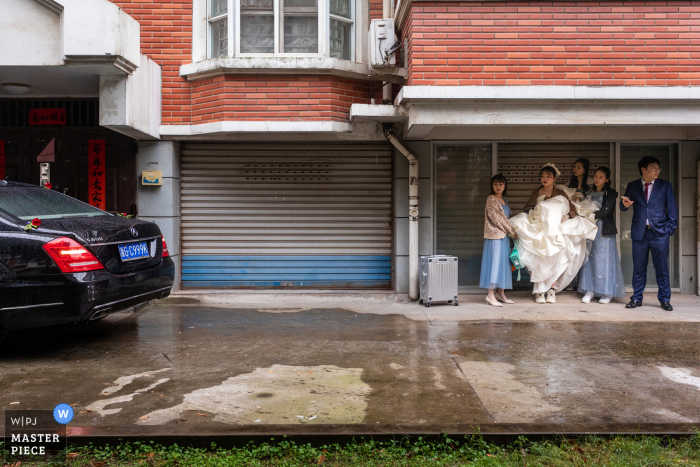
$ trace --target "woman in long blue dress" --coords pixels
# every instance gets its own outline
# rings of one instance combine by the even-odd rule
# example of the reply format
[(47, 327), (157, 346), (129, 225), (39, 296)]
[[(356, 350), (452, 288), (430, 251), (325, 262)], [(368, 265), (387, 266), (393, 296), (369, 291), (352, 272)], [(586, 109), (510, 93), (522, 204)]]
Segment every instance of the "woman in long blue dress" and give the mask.
[(491, 194), (487, 199), (485, 212), (484, 243), (479, 288), (489, 289), (486, 301), (493, 306), (504, 306), (500, 303), (515, 303), (505, 296), (504, 289), (512, 289), (512, 272), (510, 262), (510, 238), (517, 238), (515, 232), (508, 222), (508, 218), (512, 213), (504, 196), (507, 192), (507, 181), (503, 175), (497, 174), (491, 179)]
[(608, 304), (613, 297), (626, 298), (625, 288), (616, 238), (617, 232), (615, 217), (616, 198), (618, 194), (610, 185), (610, 170), (606, 167), (599, 167), (596, 171), (593, 179), (595, 187), (586, 197), (601, 203), (601, 208), (595, 215), (598, 230), (587, 262), (583, 266), (580, 272), (580, 279), (577, 292), (584, 294), (582, 303), (589, 303), (595, 297), (600, 297), (599, 303)]

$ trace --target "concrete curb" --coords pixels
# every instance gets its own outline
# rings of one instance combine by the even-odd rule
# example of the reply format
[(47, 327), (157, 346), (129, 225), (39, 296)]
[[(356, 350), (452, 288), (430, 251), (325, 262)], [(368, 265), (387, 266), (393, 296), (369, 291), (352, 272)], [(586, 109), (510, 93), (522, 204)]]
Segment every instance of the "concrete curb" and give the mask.
[(622, 435), (645, 435), (679, 437), (690, 436), (700, 431), (700, 423), (683, 424), (679, 423), (582, 423), (558, 424), (554, 423), (526, 424), (482, 424), (449, 426), (383, 425), (259, 425), (204, 427), (195, 425), (139, 426), (68, 426), (69, 443), (82, 446), (91, 443), (97, 446), (122, 442), (151, 441), (158, 444), (187, 446), (207, 448), (213, 443), (220, 447), (242, 446), (252, 441), (258, 443), (282, 440), (319, 445), (338, 443), (343, 444), (359, 438), (370, 438), (376, 441), (409, 438), (438, 439), (446, 433), (452, 438), (480, 434), (486, 441), (498, 444), (508, 444), (523, 436), (532, 441), (593, 435), (603, 437)]

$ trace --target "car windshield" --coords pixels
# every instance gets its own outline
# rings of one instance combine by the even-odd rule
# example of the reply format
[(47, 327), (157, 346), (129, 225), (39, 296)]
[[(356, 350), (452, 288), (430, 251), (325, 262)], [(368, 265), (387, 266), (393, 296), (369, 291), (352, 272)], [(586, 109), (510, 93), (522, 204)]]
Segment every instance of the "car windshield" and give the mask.
[(103, 211), (70, 197), (45, 188), (14, 187), (0, 188), (0, 209), (22, 220), (30, 220), (37, 218), (43, 220), (73, 217), (92, 217), (109, 215)]

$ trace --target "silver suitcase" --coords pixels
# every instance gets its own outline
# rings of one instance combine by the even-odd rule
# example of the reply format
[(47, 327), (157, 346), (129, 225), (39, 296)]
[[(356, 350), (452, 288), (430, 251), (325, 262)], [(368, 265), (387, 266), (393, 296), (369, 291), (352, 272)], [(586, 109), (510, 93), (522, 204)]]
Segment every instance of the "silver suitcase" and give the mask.
[(456, 307), (458, 304), (458, 258), (454, 256), (442, 255), (433, 255), (431, 256), (420, 256), (420, 268), (419, 272), (420, 288), (420, 302), (428, 308), (432, 302), (442, 302), (453, 303)]

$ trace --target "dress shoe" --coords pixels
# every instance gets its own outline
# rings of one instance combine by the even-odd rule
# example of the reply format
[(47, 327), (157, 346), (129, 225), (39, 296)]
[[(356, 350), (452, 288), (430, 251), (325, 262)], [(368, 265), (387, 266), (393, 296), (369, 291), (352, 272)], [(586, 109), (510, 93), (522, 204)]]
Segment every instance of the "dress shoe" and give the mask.
[(634, 308), (643, 306), (641, 301), (637, 301), (633, 299), (631, 299), (629, 303), (626, 306), (626, 308)]
[(670, 302), (664, 302), (660, 304), (664, 311), (673, 311), (673, 307), (671, 306)]
[(487, 295), (486, 300), (486, 302), (493, 306), (499, 307), (503, 307), (502, 303), (498, 302), (497, 300), (493, 300), (493, 302)]

